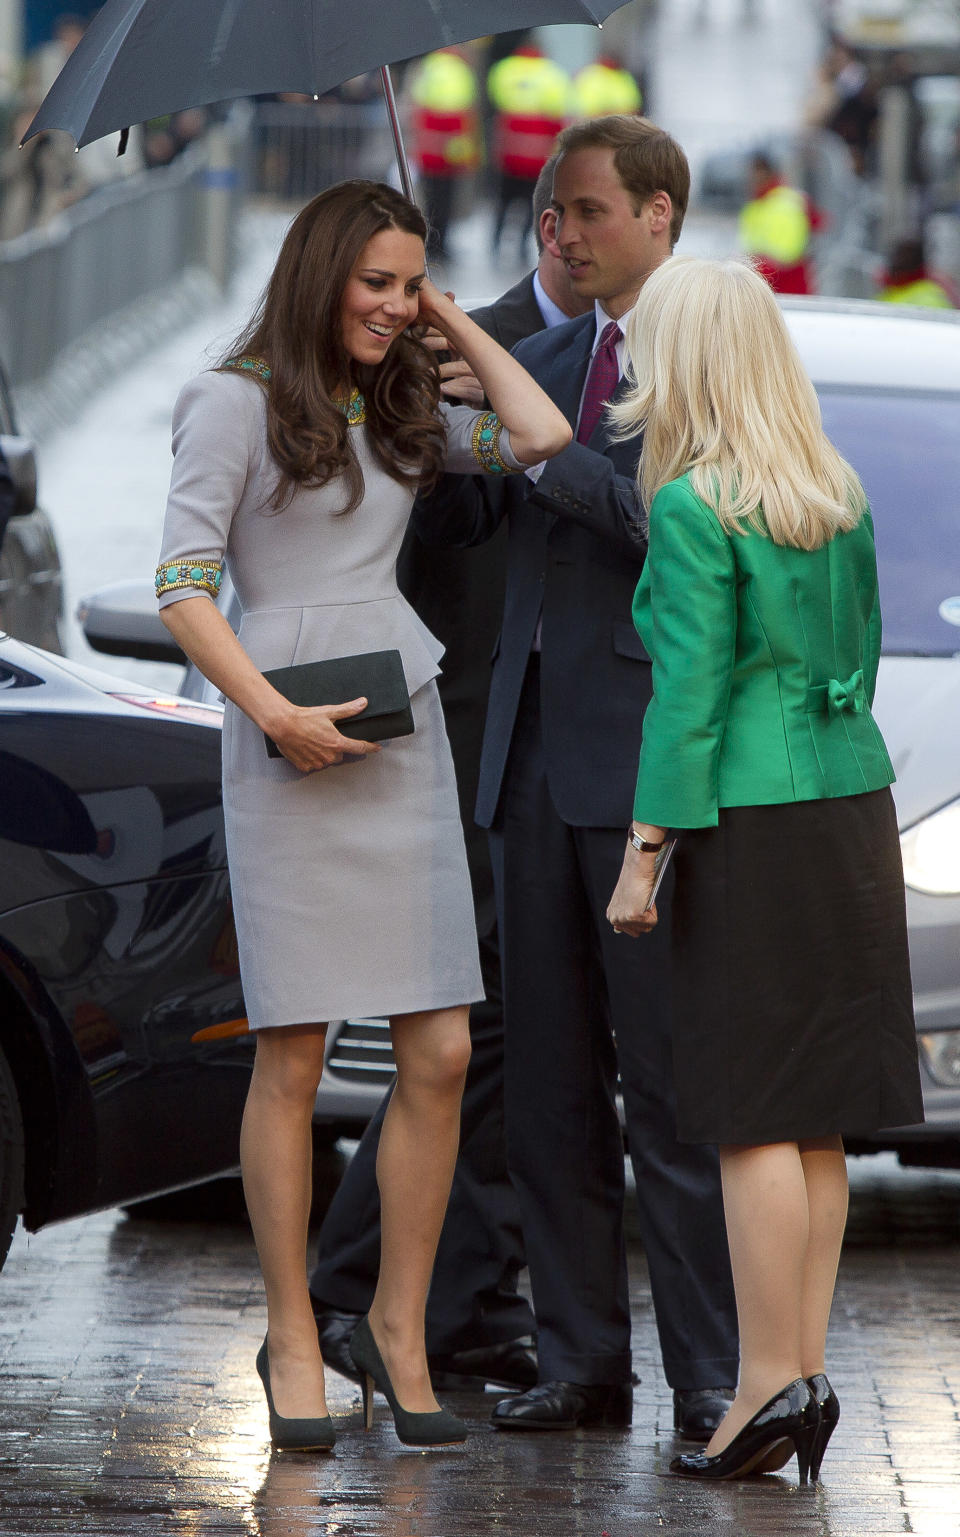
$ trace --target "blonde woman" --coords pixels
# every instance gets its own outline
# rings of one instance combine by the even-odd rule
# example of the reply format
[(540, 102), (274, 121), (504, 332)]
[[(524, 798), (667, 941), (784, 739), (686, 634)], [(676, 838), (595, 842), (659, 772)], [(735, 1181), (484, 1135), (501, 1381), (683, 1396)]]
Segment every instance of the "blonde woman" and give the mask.
[(616, 930), (638, 937), (656, 925), (656, 907), (648, 909), (655, 853), (668, 828), (679, 830), (673, 915), (675, 970), (675, 1065), (680, 1140), (718, 1143), (741, 1338), (741, 1374), (736, 1398), (705, 1451), (676, 1458), (672, 1471), (701, 1478), (733, 1478), (783, 1467), (796, 1450), (801, 1483), (816, 1477), (840, 1407), (825, 1374), (825, 1340), (848, 1204), (842, 1136), (922, 1120), (892, 767), (870, 709), (878, 664), (880, 623), (872, 520), (857, 476), (823, 434), (817, 401), (769, 287), (746, 264), (677, 257), (649, 277), (625, 331), (634, 384), (612, 413), (623, 435), (646, 431), (639, 475), (649, 519), (649, 552), (633, 605), (636, 626), (653, 659), (654, 695), (645, 718), (632, 830), (645, 849), (629, 845), (607, 915)]

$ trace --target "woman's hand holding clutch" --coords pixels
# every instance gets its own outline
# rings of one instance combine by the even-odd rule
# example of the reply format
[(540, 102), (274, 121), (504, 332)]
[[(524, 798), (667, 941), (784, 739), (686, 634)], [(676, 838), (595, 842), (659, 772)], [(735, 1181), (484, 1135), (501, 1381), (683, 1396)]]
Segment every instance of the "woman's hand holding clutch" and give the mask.
[(380, 744), (343, 736), (336, 728), (335, 722), (360, 713), (367, 705), (366, 698), (359, 698), (342, 704), (307, 707), (294, 706), (285, 700), (277, 719), (265, 728), (285, 758), (302, 772), (311, 772), (341, 763), (346, 759), (363, 757), (380, 751)]

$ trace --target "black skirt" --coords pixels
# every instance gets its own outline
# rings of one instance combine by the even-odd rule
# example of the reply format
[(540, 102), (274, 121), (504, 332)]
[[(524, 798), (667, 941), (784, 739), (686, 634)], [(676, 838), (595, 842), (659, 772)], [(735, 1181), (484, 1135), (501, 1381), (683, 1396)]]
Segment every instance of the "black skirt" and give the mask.
[(680, 1140), (691, 1142), (758, 1143), (845, 1134), (852, 1136), (923, 1121), (907, 940), (902, 864), (892, 795), (887, 789), (861, 795), (777, 805), (721, 809), (719, 827), (683, 832), (677, 850), (673, 926), (675, 1016), (674, 1048)]

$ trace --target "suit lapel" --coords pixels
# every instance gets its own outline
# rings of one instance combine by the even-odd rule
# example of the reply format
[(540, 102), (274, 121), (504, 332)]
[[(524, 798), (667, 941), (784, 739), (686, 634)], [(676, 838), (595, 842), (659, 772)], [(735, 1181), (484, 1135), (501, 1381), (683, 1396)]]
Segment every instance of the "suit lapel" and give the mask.
[(510, 351), (521, 340), (544, 329), (544, 321), (535, 297), (532, 274), (531, 273), (493, 304), (492, 310), (497, 320), (500, 344)]
[(562, 330), (570, 332), (563, 339), (559, 349), (554, 355), (540, 382), (571, 425), (575, 428), (595, 332), (595, 318), (589, 313)]

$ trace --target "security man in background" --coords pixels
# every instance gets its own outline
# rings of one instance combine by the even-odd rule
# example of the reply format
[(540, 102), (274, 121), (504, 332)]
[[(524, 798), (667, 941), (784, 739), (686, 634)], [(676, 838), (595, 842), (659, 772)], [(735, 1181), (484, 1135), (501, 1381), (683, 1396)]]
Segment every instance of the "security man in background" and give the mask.
[(787, 294), (812, 294), (815, 288), (810, 246), (812, 233), (823, 226), (823, 217), (804, 193), (788, 185), (769, 156), (758, 151), (751, 157), (750, 168), (751, 197), (739, 214), (739, 236), (742, 249), (753, 258), (755, 267), (776, 292)]
[(928, 308), (947, 309), (956, 308), (956, 303), (943, 282), (932, 276), (927, 266), (923, 237), (915, 236), (898, 240), (891, 249), (887, 270), (877, 298), (884, 302)]
[(456, 188), (463, 178), (474, 173), (480, 162), (480, 133), (477, 114), (477, 81), (472, 67), (461, 49), (445, 48), (427, 55), (417, 70), (411, 86), (413, 142), (413, 155), (419, 170), (421, 202), (429, 224), (428, 254), (440, 260), (446, 256), (446, 235), (453, 211)]
[(494, 126), (493, 161), (496, 172), (496, 209), (492, 248), (493, 256), (497, 256), (505, 222), (512, 204), (520, 202), (524, 214), (520, 242), (521, 256), (526, 254), (527, 240), (533, 225), (532, 196), (539, 176), (554, 150), (556, 137), (565, 124), (570, 111), (571, 81), (566, 72), (532, 45), (524, 45), (492, 66), (487, 77), (487, 92), (496, 111)]
[(572, 110), (575, 118), (592, 118), (610, 114), (640, 112), (642, 108), (642, 93), (635, 77), (613, 56), (604, 55), (599, 57), (579, 70), (573, 80)]

